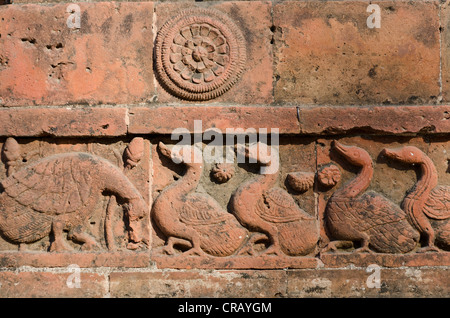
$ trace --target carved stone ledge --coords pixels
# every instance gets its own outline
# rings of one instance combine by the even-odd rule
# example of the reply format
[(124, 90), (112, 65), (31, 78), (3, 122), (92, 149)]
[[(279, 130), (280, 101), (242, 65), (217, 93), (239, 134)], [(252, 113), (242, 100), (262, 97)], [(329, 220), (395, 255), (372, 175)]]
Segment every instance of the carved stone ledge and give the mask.
[(178, 128), (184, 128), (194, 133), (194, 120), (201, 120), (203, 133), (206, 129), (215, 127), (225, 132), (227, 128), (268, 128), (278, 128), (280, 134), (295, 135), (336, 135), (348, 133), (359, 133), (379, 135), (441, 134), (450, 132), (450, 106), (446, 105), (425, 106), (329, 107), (264, 106), (164, 106), (144, 107), (140, 106), (116, 107), (50, 108), (0, 108), (0, 119), (3, 124), (0, 128), (0, 136), (32, 137), (41, 136), (70, 137), (99, 137), (122, 136), (129, 134), (169, 134)]
[(295, 257), (283, 256), (279, 257), (269, 256), (263, 256), (249, 257), (245, 256), (223, 257), (209, 257), (205, 258), (193, 257), (188, 257), (183, 255), (172, 257), (167, 257), (155, 255), (150, 258), (155, 262), (158, 268), (191, 269), (266, 269), (283, 269), (287, 268), (294, 269), (307, 269), (318, 268), (320, 263), (319, 259), (312, 257)]
[(29, 137), (43, 137), (47, 136), (62, 137), (118, 136), (124, 136), (127, 132), (127, 128), (126, 119), (127, 109), (119, 107), (109, 108), (86, 107), (81, 109), (79, 108), (0, 108), (0, 136)]
[(375, 253), (365, 253), (353, 254), (355, 253), (325, 254), (321, 255), (320, 259), (324, 267), (329, 268), (343, 268), (352, 265), (358, 267), (366, 267), (372, 264), (375, 264), (382, 267), (405, 267), (440, 266), (450, 266), (450, 252), (441, 252), (439, 253), (428, 253), (424, 254), (419, 253), (399, 255)]
[[(450, 106), (446, 105), (420, 106), (404, 106), (352, 107), (348, 106), (330, 107), (313, 106), (309, 107), (288, 105), (282, 106), (266, 106), (190, 106), (176, 107), (172, 106), (162, 107), (138, 107), (130, 108), (130, 120), (129, 133), (136, 134), (152, 133), (169, 134), (176, 128), (184, 128), (194, 132), (194, 120), (202, 120), (203, 131), (209, 128), (215, 127), (221, 129), (224, 133), (226, 128), (269, 128), (279, 128), (280, 134), (319, 135), (336, 135), (348, 133), (356, 134), (361, 133), (378, 135), (407, 134), (440, 134), (450, 132)], [(166, 118), (171, 118), (171, 120), (162, 120)]]
[(144, 252), (94, 252), (72, 253), (68, 252), (64, 253), (30, 252), (19, 252), (10, 251), (6, 252), (0, 252), (0, 267), (11, 267), (15, 268), (23, 266), (42, 267), (64, 267), (75, 264), (82, 268), (95, 267), (125, 267), (134, 268), (149, 267), (150, 263), (150, 254), (148, 251)]
[(130, 108), (129, 116), (130, 120), (129, 133), (134, 134), (170, 134), (175, 128), (184, 128), (194, 133), (194, 120), (202, 120), (202, 131), (213, 127), (220, 129), (224, 134), (227, 128), (253, 128), (257, 129), (262, 128), (278, 128), (280, 134), (297, 134), (299, 131), (299, 126), (297, 118), (297, 111), (295, 107), (288, 106), (284, 107), (262, 106), (190, 106), (181, 107), (171, 106), (165, 107), (138, 107)]
[(300, 134), (307, 134), (334, 135), (349, 133), (386, 134), (413, 134), (422, 133), (431, 134), (446, 133), (450, 132), (450, 106), (446, 105), (431, 105), (429, 106), (384, 106), (362, 107), (304, 107), (300, 108)]

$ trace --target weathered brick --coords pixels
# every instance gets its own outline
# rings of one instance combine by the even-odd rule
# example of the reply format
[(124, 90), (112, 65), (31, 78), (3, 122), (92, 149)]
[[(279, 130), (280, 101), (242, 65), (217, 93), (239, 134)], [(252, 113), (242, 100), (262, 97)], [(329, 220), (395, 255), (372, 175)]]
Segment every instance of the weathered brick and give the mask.
[(438, 5), (437, 1), (422, 2), (388, 1), (377, 3), (381, 9), (381, 28), (368, 29), (366, 22), (369, 15), (366, 10), (369, 3), (356, 1), (333, 1), (319, 2), (287, 1), (276, 4), (274, 8), (276, 82), (274, 92), (276, 102), (298, 102), (306, 104), (327, 104), (331, 105), (352, 104), (358, 105), (377, 104), (414, 104), (435, 102), (439, 94), (439, 32)]
[(375, 279), (374, 270), (365, 268), (331, 270), (327, 269), (317, 270), (291, 270), (287, 271), (287, 297), (337, 297), (341, 298), (354, 297), (446, 297), (450, 296), (448, 268), (437, 267), (435, 268), (416, 268), (388, 269), (378, 267), (379, 272), (375, 273), (380, 278), (378, 286)]
[(394, 268), (399, 267), (414, 267), (437, 266), (450, 266), (450, 253), (446, 252), (441, 253), (431, 253), (427, 254), (421, 253), (406, 254), (402, 255), (388, 254), (380, 254), (354, 253), (324, 254), (320, 256), (320, 258), (326, 268), (340, 268), (350, 266), (366, 267), (372, 264), (376, 264), (383, 267), (390, 267)]
[(6, 298), (32, 298), (36, 297), (43, 298), (47, 298), (51, 297), (58, 298), (66, 297), (73, 298), (85, 298), (102, 297), (106, 295), (108, 291), (108, 281), (106, 276), (102, 274), (79, 272), (80, 284), (78, 289), (75, 281), (72, 280), (75, 271), (72, 269), (67, 269), (64, 271), (47, 272), (33, 271), (20, 271), (16, 272), (10, 271), (6, 271), (0, 272), (0, 279), (1, 285), (0, 292), (0, 296)]
[(152, 31), (153, 3), (109, 3), (79, 3), (81, 18), (79, 27), (69, 28), (67, 21), (73, 21), (67, 11), (69, 4), (43, 5), (34, 4), (22, 5), (10, 5), (0, 7), (0, 94), (0, 105), (13, 106), (36, 105), (47, 105), (120, 103), (131, 103), (147, 101), (153, 94), (152, 49)]
[(72, 264), (75, 264), (82, 268), (99, 267), (109, 267), (144, 268), (149, 266), (150, 262), (150, 256), (149, 252), (108, 252), (62, 253), (34, 252), (27, 252), (23, 253), (11, 251), (9, 252), (0, 252), (0, 267), (6, 267), (15, 268), (23, 266), (42, 267), (55, 267), (68, 266)]
[(34, 136), (55, 136), (59, 137), (66, 136), (80, 137), (87, 136), (121, 136), (126, 134), (127, 130), (127, 121), (126, 117), (127, 111), (125, 108), (0, 108), (0, 120), (2, 124), (0, 128), (0, 135), (5, 136), (27, 137)]
[(181, 128), (194, 132), (194, 120), (201, 120), (203, 131), (212, 128), (219, 128), (224, 134), (227, 128), (240, 128), (244, 129), (253, 128), (257, 130), (261, 128), (267, 128), (269, 133), (271, 128), (278, 128), (280, 134), (296, 134), (299, 130), (296, 107), (257, 107), (247, 106), (243, 107), (225, 106), (210, 106), (206, 107), (200, 106), (188, 106), (182, 107), (170, 106), (153, 108), (135, 107), (130, 109), (129, 114), (129, 125), (128, 132), (134, 134), (150, 134), (154, 133), (163, 134), (168, 134), (172, 133), (174, 129)]
[(200, 271), (161, 271), (128, 273), (114, 272), (110, 274), (110, 289), (111, 297), (151, 297), (176, 298), (185, 297), (189, 298), (208, 297), (214, 297), (265, 298), (279, 297), (285, 295), (286, 286), (285, 271), (257, 271), (249, 270), (247, 271), (216, 271), (212, 272)]
[(387, 106), (355, 107), (327, 107), (323, 106), (319, 107), (301, 107), (299, 111), (300, 131), (303, 134), (313, 134), (334, 135), (353, 132), (380, 134), (401, 134), (424, 133), (430, 134), (447, 133), (450, 131), (450, 106), (433, 106)]
[(442, 45), (441, 49), (442, 61), (442, 87), (443, 101), (447, 103), (450, 99), (450, 2), (447, 1), (443, 3), (442, 2), (440, 8), (441, 28), (441, 32)]

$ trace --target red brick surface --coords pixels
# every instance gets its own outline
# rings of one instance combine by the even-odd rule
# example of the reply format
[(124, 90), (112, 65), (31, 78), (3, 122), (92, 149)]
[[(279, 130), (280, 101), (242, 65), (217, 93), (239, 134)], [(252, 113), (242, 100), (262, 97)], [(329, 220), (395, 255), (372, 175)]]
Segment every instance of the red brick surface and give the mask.
[(203, 131), (212, 128), (219, 128), (224, 134), (227, 128), (234, 129), (240, 128), (244, 129), (253, 128), (258, 129), (263, 128), (267, 128), (269, 133), (271, 128), (278, 128), (280, 134), (294, 134), (299, 131), (299, 127), (297, 117), (297, 112), (295, 107), (256, 107), (246, 106), (242, 107), (226, 106), (196, 106), (174, 107), (164, 107), (149, 108), (137, 107), (129, 110), (129, 133), (138, 134), (149, 134), (153, 133), (166, 134), (171, 134), (175, 128), (182, 128), (194, 133), (194, 120), (201, 120)]
[(2, 136), (47, 136), (64, 137), (75, 136), (79, 137), (92, 136), (118, 136), (125, 135), (127, 131), (126, 119), (127, 111), (125, 108), (80, 108), (76, 109), (70, 108), (2, 108), (0, 111), (0, 117), (3, 124), (0, 129)]
[(124, 267), (131, 268), (148, 267), (150, 263), (150, 257), (149, 253), (114, 252), (106, 253), (108, 252), (75, 253), (56, 253), (34, 252), (21, 253), (13, 252), (2, 252), (0, 255), (0, 267), (16, 268), (24, 266), (41, 267), (60, 267), (75, 264), (82, 268), (101, 267)]
[(366, 12), (368, 2), (348, 1), (308, 2), (287, 1), (274, 5), (274, 19), (276, 48), (275, 59), (276, 69), (275, 74), (278, 79), (275, 85), (275, 102), (297, 102), (308, 104), (346, 105), (430, 103), (436, 101), (439, 94), (439, 10), (437, 1), (417, 2), (380, 2), (381, 12), (381, 28), (369, 29), (366, 24), (367, 17), (371, 14)]
[[(75, 288), (75, 285), (67, 284), (68, 279), (71, 283), (71, 276), (74, 272), (70, 270), (66, 270), (66, 272), (59, 273), (43, 272), (36, 271), (28, 272), (27, 271), (21, 272), (4, 271), (0, 273), (1, 287), (0, 292), (0, 296), (4, 298), (95, 298), (103, 297), (107, 292), (108, 288), (108, 284), (106, 276), (100, 274), (90, 273), (80, 273), (80, 288)], [(73, 285), (73, 288), (68, 287)]]
[(153, 96), (152, 42), (147, 40), (152, 38), (153, 3), (83, 3), (79, 4), (81, 11), (80, 28), (68, 28), (67, 23), (70, 14), (66, 12), (68, 4), (60, 4), (44, 6), (34, 4), (5, 6), (0, 7), (0, 32), (1, 36), (0, 41), (0, 87), (1, 105), (12, 106), (37, 105), (62, 105), (74, 103), (91, 104), (114, 103), (135, 103), (145, 101)]

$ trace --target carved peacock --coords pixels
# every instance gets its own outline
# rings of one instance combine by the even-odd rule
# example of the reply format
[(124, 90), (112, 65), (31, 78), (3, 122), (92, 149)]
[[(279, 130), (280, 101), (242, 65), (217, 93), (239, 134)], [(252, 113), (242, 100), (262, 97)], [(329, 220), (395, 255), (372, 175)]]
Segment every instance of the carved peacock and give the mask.
[(412, 165), (418, 165), (420, 168), (420, 178), (403, 200), (402, 205), (410, 221), (420, 232), (425, 238), (427, 244), (418, 251), (422, 252), (429, 251), (440, 251), (435, 245), (435, 240), (440, 246), (450, 247), (450, 187), (446, 186), (438, 185), (438, 176), (437, 171), (433, 162), (426, 154), (416, 147), (412, 146), (408, 146), (396, 149), (383, 149), (384, 156)]
[(174, 254), (174, 244), (179, 244), (191, 247), (184, 255), (205, 255), (205, 252), (213, 256), (229, 256), (239, 249), (247, 239), (247, 231), (241, 227), (233, 215), (229, 213), (220, 206), (217, 201), (207, 194), (194, 192), (199, 184), (203, 171), (203, 163), (199, 155), (195, 161), (196, 147), (185, 147), (178, 153), (173, 153), (167, 146), (160, 142), (158, 147), (162, 155), (184, 165), (186, 169), (184, 176), (162, 190), (154, 202), (152, 209), (152, 217), (158, 227), (167, 238), (166, 245), (163, 250), (170, 255)]
[(139, 192), (118, 168), (105, 159), (86, 153), (65, 153), (51, 156), (37, 161), (15, 172), (1, 182), (0, 207), (0, 230), (3, 237), (17, 244), (31, 243), (43, 238), (52, 233), (54, 238), (50, 246), (50, 251), (60, 251), (71, 250), (64, 241), (63, 231), (68, 231), (68, 238), (72, 240), (83, 244), (82, 249), (87, 250), (99, 247), (98, 241), (85, 231), (85, 224), (92, 213), (99, 196), (106, 192), (118, 197), (126, 211), (129, 223), (129, 235), (130, 243), (138, 243), (142, 241), (141, 232), (143, 224), (142, 220), (148, 213), (146, 204)]
[(407, 253), (416, 247), (419, 235), (408, 222), (405, 214), (399, 206), (374, 191), (365, 192), (373, 178), (373, 162), (369, 154), (361, 148), (352, 146), (345, 146), (334, 140), (332, 147), (351, 164), (361, 168), (356, 177), (350, 182), (334, 192), (327, 204), (325, 214), (325, 221), (330, 237), (336, 241), (330, 242), (324, 250), (335, 249), (341, 241), (360, 242), (360, 247), (354, 252), (371, 252), (371, 248), (377, 252), (386, 253)]
[(314, 251), (319, 237), (316, 219), (300, 209), (288, 192), (276, 186), (279, 176), (278, 157), (275, 150), (265, 146), (268, 151), (254, 151), (258, 148), (262, 150), (262, 144), (258, 142), (257, 147), (245, 147), (238, 150), (238, 157), (240, 151), (251, 162), (256, 162), (261, 168), (261, 174), (242, 184), (232, 196), (230, 203), (232, 211), (242, 225), (252, 231), (263, 233), (268, 237), (270, 244), (262, 254), (289, 255), (305, 255)]

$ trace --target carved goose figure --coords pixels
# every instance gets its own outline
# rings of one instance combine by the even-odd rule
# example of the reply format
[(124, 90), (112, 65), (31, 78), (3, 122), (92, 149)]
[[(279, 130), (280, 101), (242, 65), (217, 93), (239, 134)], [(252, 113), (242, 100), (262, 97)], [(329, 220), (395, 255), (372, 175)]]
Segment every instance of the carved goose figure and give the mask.
[(185, 147), (177, 154), (173, 153), (167, 146), (160, 142), (158, 147), (162, 155), (171, 159), (175, 158), (186, 167), (186, 172), (182, 177), (164, 189), (155, 200), (152, 209), (152, 218), (167, 238), (166, 245), (164, 251), (170, 255), (174, 254), (174, 244), (190, 245), (190, 249), (183, 254), (205, 255), (205, 253), (215, 256), (228, 256), (234, 253), (243, 244), (247, 237), (247, 231), (241, 227), (233, 215), (224, 210), (210, 195), (201, 193), (194, 193), (201, 179), (203, 168), (203, 163), (198, 163), (194, 160), (196, 148), (191, 146), (188, 152)]
[[(435, 241), (444, 246), (450, 247), (450, 187), (446, 186), (438, 185), (438, 175), (435, 166), (430, 158), (418, 148), (413, 146), (407, 146), (396, 149), (384, 149), (383, 151), (385, 156), (399, 161), (405, 163), (419, 166), (421, 174), (419, 179), (403, 200), (402, 205), (410, 221), (425, 237), (426, 241), (426, 245), (419, 250), (420, 252), (433, 251), (440, 251), (435, 245)], [(434, 229), (429, 219), (433, 220)]]
[(83, 244), (82, 249), (90, 249), (98, 247), (98, 242), (83, 230), (85, 222), (92, 213), (100, 195), (105, 191), (118, 197), (127, 211), (130, 229), (129, 233), (131, 242), (139, 243), (142, 239), (141, 234), (143, 225), (141, 219), (148, 214), (146, 204), (139, 192), (118, 168), (105, 159), (86, 153), (68, 153), (55, 155), (42, 159), (19, 170), (1, 182), (0, 207), (0, 229), (3, 236), (15, 243), (32, 243), (52, 233), (55, 238), (50, 247), (50, 251), (62, 251), (71, 249), (64, 243), (63, 230), (69, 230), (68, 238)]
[(270, 147), (265, 155), (245, 147), (243, 151), (246, 158), (251, 162), (256, 162), (261, 167), (261, 174), (244, 183), (235, 191), (230, 201), (230, 205), (233, 212), (242, 225), (252, 231), (263, 233), (269, 238), (270, 245), (262, 254), (289, 255), (306, 255), (315, 249), (319, 236), (318, 224), (314, 218), (298, 207), (293, 198), (284, 190), (275, 186), (279, 177), (278, 157)]
[[(373, 163), (369, 154), (364, 150), (357, 147), (345, 146), (334, 140), (332, 147), (350, 163), (362, 168), (356, 177), (350, 182), (334, 192), (327, 204), (325, 214), (326, 225), (332, 239), (346, 241), (361, 242), (361, 247), (354, 252), (371, 252), (369, 246), (377, 252), (386, 253), (405, 253), (414, 249), (419, 235), (408, 222), (405, 213), (395, 204), (379, 194), (371, 191), (365, 192), (370, 184), (373, 174)], [(335, 249), (338, 241), (331, 241), (326, 249)]]

